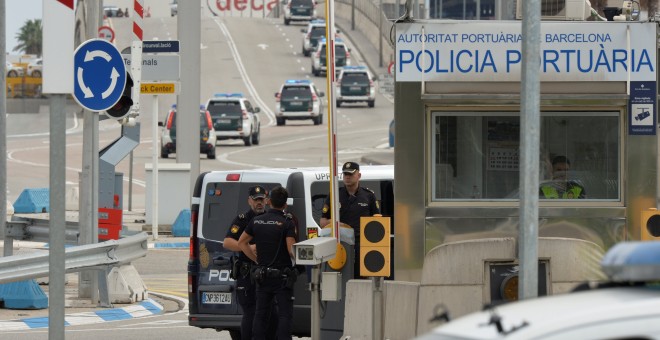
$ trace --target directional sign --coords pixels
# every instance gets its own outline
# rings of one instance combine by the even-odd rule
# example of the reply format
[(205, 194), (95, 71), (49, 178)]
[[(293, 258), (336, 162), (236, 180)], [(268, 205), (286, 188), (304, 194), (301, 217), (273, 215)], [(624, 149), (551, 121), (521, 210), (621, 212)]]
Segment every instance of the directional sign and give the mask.
[(107, 26), (102, 26), (98, 28), (98, 35), (100, 39), (106, 40), (112, 43), (114, 41), (115, 37), (115, 33), (113, 29), (111, 27)]
[[(144, 81), (178, 81), (180, 76), (179, 61), (180, 59), (178, 54), (165, 54), (161, 55), (157, 54), (143, 54), (142, 59), (141, 79)], [(130, 69), (131, 63), (131, 58), (130, 54), (122, 54), (126, 67)]]
[(141, 94), (150, 94), (154, 95), (163, 94), (177, 94), (177, 87), (178, 87), (176, 83), (141, 83)]
[(73, 97), (81, 106), (91, 111), (103, 111), (108, 109), (115, 105), (122, 95), (125, 86), (126, 78), (126, 71), (123, 59), (116, 47), (107, 41), (100, 39), (92, 39), (86, 41), (77, 48), (74, 53), (74, 88)]
[(143, 53), (179, 53), (179, 40), (172, 40), (162, 41), (156, 40), (154, 41), (143, 41)]

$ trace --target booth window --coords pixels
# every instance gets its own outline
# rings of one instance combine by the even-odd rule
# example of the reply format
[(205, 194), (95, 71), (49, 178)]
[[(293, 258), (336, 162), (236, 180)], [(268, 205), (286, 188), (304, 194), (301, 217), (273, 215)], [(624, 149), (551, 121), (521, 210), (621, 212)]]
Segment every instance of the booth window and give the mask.
[[(432, 113), (432, 201), (453, 200), (517, 200), (519, 196), (520, 156), (520, 120), (518, 112), (437, 112)], [(620, 201), (621, 112), (541, 112), (541, 121), (539, 160), (539, 199), (549, 201), (553, 199), (565, 200), (572, 199)], [(557, 164), (564, 159), (568, 159), (568, 164)]]

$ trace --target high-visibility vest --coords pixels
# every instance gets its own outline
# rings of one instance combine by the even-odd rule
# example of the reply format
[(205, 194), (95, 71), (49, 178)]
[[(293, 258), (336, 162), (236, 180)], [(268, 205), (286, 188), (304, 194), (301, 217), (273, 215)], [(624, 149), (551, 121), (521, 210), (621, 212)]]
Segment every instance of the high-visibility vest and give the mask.
[[(562, 193), (562, 199), (575, 199), (579, 198), (582, 191), (582, 187), (576, 185), (571, 187), (566, 191)], [(559, 199), (559, 194), (556, 188), (552, 186), (542, 186), (541, 189), (545, 199)]]

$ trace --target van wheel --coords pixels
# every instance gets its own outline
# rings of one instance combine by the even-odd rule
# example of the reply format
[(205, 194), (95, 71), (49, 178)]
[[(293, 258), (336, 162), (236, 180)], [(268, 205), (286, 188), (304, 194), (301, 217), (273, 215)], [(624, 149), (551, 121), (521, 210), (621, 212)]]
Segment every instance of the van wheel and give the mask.
[(229, 334), (232, 340), (241, 340), (241, 335), (240, 330), (229, 330)]
[(18, 73), (16, 71), (12, 70), (8, 72), (7, 77), (18, 77)]
[(312, 118), (314, 125), (320, 125), (321, 123), (321, 116), (317, 116)]
[(373, 108), (375, 105), (375, 100), (372, 100), (368, 101), (368, 107)]
[(342, 102), (338, 100), (336, 102), (336, 107), (339, 108), (341, 106)]
[(291, 20), (285, 19), (284, 18), (284, 23), (285, 25), (289, 25), (290, 21)]
[(248, 136), (243, 139), (244, 141), (245, 146), (251, 146), (252, 144), (252, 136)]
[(161, 150), (161, 158), (166, 159), (168, 158), (169, 154), (167, 151), (163, 150)]
[(212, 150), (207, 153), (207, 158), (210, 159), (216, 159), (216, 153), (215, 146)]
[(277, 126), (284, 126), (286, 122), (284, 118), (278, 118), (280, 117), (276, 118), (276, 122)]

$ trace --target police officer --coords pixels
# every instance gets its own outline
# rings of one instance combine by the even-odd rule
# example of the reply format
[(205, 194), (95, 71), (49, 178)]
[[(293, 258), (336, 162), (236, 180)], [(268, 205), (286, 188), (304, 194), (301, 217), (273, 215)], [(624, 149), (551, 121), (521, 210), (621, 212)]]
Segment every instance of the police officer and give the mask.
[(552, 161), (552, 182), (546, 183), (542, 185), (539, 191), (540, 198), (551, 199), (581, 199), (586, 198), (586, 191), (580, 184), (575, 181), (568, 179), (568, 173), (570, 169), (570, 160), (564, 156), (556, 156)]
[[(278, 308), (278, 316), (277, 339), (292, 339), (291, 332), (291, 327), (293, 311), (293, 284), (298, 275), (292, 265), (293, 252), (292, 247), (295, 242), (295, 228), (293, 220), (284, 212), (289, 194), (285, 188), (279, 186), (271, 190), (269, 197), (271, 208), (265, 213), (256, 217), (249, 223), (238, 241), (240, 249), (258, 265), (252, 270), (252, 277), (257, 282), (256, 295), (256, 309), (253, 327), (253, 336), (255, 340), (261, 340), (266, 338), (268, 313), (274, 297), (277, 302)], [(252, 240), (256, 246), (256, 253), (249, 245)]]
[[(252, 340), (252, 327), (254, 318), (256, 303), (256, 287), (252, 282), (250, 276), (250, 270), (255, 263), (240, 250), (238, 244), (238, 240), (249, 222), (256, 216), (264, 213), (266, 206), (267, 190), (263, 187), (258, 185), (249, 188), (248, 205), (250, 206), (250, 210), (235, 217), (227, 233), (223, 243), (226, 249), (239, 252), (238, 261), (236, 268), (238, 272), (233, 274), (236, 279), (237, 295), (238, 302), (241, 306), (243, 313), (241, 324), (241, 338), (244, 340)], [(271, 312), (272, 330), (276, 329), (276, 309), (272, 308)], [(253, 244), (249, 246), (254, 249), (256, 245)]]
[[(339, 221), (353, 228), (355, 236), (355, 245), (354, 278), (360, 278), (359, 272), (360, 270), (359, 262), (360, 256), (359, 252), (360, 240), (360, 217), (365, 216), (373, 216), (380, 213), (378, 202), (373, 191), (358, 184), (361, 177), (360, 168), (359, 164), (355, 162), (346, 162), (342, 167), (343, 179), (344, 187), (339, 188), (338, 196), (339, 202)], [(331, 222), (330, 204), (329, 197), (325, 200), (320, 221), (320, 226), (325, 226)]]

